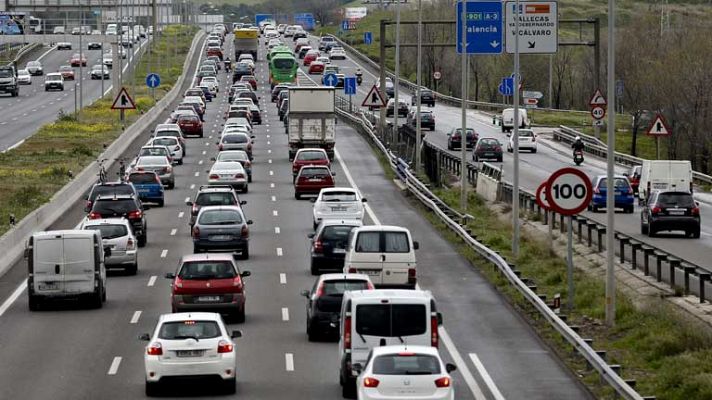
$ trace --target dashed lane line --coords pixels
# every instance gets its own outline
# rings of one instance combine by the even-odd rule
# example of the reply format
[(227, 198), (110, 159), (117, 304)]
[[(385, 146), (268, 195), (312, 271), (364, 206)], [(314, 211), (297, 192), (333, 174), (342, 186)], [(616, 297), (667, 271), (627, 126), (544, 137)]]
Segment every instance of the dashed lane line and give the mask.
[(150, 287), (154, 286), (157, 278), (157, 276), (153, 275), (155, 276), (151, 276), (148, 281), (147, 286)]
[(135, 324), (138, 323), (139, 320), (142, 313), (143, 312), (139, 310), (134, 312), (130, 321), (131, 324)]
[(116, 356), (113, 360), (107, 373), (109, 375), (115, 375), (118, 371), (120, 364), (122, 360), (122, 357)]

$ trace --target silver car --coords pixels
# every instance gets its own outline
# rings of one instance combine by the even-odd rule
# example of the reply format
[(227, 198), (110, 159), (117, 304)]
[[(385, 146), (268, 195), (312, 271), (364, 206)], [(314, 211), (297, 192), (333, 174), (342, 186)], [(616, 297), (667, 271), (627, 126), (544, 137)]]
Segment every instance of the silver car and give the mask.
[(138, 263), (138, 259), (137, 240), (133, 233), (130, 222), (124, 218), (108, 218), (106, 219), (86, 219), (80, 225), (79, 229), (86, 230), (98, 230), (101, 234), (104, 247), (108, 247), (111, 250), (105, 258), (105, 264), (106, 268), (123, 268), (128, 273), (133, 275), (137, 273)]
[(173, 161), (180, 165), (183, 163), (183, 148), (180, 143), (179, 139), (175, 137), (165, 136), (162, 136), (153, 138), (144, 145), (147, 146), (164, 146), (168, 148), (171, 153)]
[(206, 171), (208, 174), (208, 183), (211, 185), (231, 185), (244, 193), (248, 193), (248, 175), (241, 163), (238, 161), (216, 161), (213, 165), (210, 170)]
[(156, 173), (161, 180), (161, 183), (171, 190), (175, 187), (175, 178), (172, 165), (166, 156), (142, 156), (137, 159), (133, 170), (140, 171), (151, 171)]
[(27, 85), (31, 84), (32, 79), (31, 78), (31, 74), (25, 69), (23, 69), (18, 71), (17, 76), (17, 80), (18, 84), (27, 84)]
[(251, 160), (253, 159), (252, 152), (252, 147), (254, 135), (249, 136), (244, 133), (227, 133), (222, 136), (218, 142), (216, 142), (219, 151), (230, 150), (242, 150), (246, 152)]
[(192, 235), (194, 247), (194, 253), (198, 253), (202, 251), (215, 250), (224, 251), (228, 250), (240, 252), (243, 259), (249, 258), (249, 230), (248, 225), (252, 225), (252, 221), (245, 218), (242, 209), (238, 206), (206, 206), (201, 208), (197, 216), (195, 224), (192, 229)]

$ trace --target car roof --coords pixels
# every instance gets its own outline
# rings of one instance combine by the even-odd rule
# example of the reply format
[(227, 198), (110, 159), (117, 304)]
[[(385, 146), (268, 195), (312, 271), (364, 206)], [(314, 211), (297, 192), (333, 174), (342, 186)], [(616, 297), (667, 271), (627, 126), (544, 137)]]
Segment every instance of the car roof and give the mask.
[(323, 227), (330, 226), (354, 226), (359, 227), (363, 225), (362, 221), (355, 219), (322, 219), (320, 225), (325, 226)]
[(398, 226), (386, 225), (366, 225), (368, 226), (363, 226), (359, 228), (357, 228), (361, 231), (392, 231), (405, 232), (410, 233), (410, 231), (406, 228)]
[(425, 354), (433, 356), (440, 358), (438, 350), (436, 347), (429, 346), (415, 345), (392, 345), (388, 346), (373, 347), (372, 351), (372, 357), (391, 354), (406, 353)]
[(233, 254), (229, 253), (198, 253), (196, 254), (187, 254), (182, 256), (181, 262), (206, 261), (229, 261), (235, 263)]
[(217, 313), (203, 312), (185, 312), (183, 313), (178, 313), (162, 314), (159, 318), (159, 323), (174, 322), (189, 320), (205, 320), (209, 321), (222, 322), (221, 316)]
[(433, 299), (431, 292), (422, 290), (396, 289), (376, 289), (374, 290), (369, 290), (347, 291), (348, 295), (353, 299), (362, 299), (366, 300), (373, 299), (385, 299), (383, 298), (392, 299)]
[(88, 219), (83, 222), (83, 227), (91, 226), (106, 225), (120, 225), (131, 226), (128, 220), (122, 217), (123, 218), (115, 218), (93, 219)]
[(319, 277), (319, 282), (327, 281), (350, 280), (361, 280), (370, 282), (368, 275), (355, 273), (329, 273), (325, 274), (321, 274)]

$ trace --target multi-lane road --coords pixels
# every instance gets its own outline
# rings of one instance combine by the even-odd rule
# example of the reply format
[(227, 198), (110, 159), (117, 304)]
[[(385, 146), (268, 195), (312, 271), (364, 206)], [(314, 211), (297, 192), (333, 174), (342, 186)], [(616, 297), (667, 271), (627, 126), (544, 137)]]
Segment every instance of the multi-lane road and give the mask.
[[(185, 203), (206, 180), (206, 172), (216, 151), (215, 141), (221, 130), (222, 114), (227, 105), (226, 92), (231, 80), (222, 74), (220, 95), (208, 105), (204, 139), (188, 139), (186, 162), (177, 168), (176, 189), (167, 192), (166, 207), (148, 210), (148, 245), (140, 250), (137, 276), (110, 275), (108, 286), (108, 301), (102, 310), (84, 310), (70, 303), (55, 310), (30, 313), (22, 283), (26, 274), (25, 262), (18, 262), (0, 281), (0, 322), (4, 328), (0, 340), (0, 358), (5, 366), (0, 373), (1, 397), (31, 399), (131, 399), (144, 397), (143, 352), (145, 343), (137, 340), (138, 334), (151, 331), (160, 313), (170, 312), (169, 281), (162, 278), (165, 273), (174, 271), (181, 256), (192, 251)], [(305, 300), (299, 292), (312, 286), (314, 279), (309, 273), (308, 234), (311, 230), (311, 202), (294, 200), (290, 163), (287, 158), (287, 138), (269, 98), (266, 65), (262, 60), (258, 64), (259, 93), (264, 123), (255, 128), (253, 179), (249, 193), (241, 196), (248, 219), (255, 220), (250, 232), (251, 258), (241, 262), (241, 269), (253, 272), (247, 280), (247, 322), (230, 327), (242, 330), (245, 336), (237, 341), (237, 399), (339, 399), (337, 343), (308, 343), (305, 331)], [(384, 174), (369, 146), (353, 129), (342, 123), (338, 125), (335, 168), (337, 185), (356, 186), (369, 201), (367, 222), (407, 226), (422, 246), (417, 254), (420, 287), (432, 291), (444, 316), (441, 351), (445, 358), (459, 366), (454, 375), (457, 399), (585, 399), (591, 397), (529, 326), (463, 257), (408, 202)], [(78, 204), (53, 228), (71, 228), (83, 217), (82, 204)], [(183, 397), (209, 393), (210, 386), (196, 385), (172, 393)], [(134, 154), (148, 136), (148, 132), (129, 148), (129, 155)], [(226, 44), (228, 54), (232, 51), (229, 39)], [(194, 74), (194, 65), (185, 73)], [(262, 46), (259, 59), (265, 58)]]
[[(105, 50), (87, 50), (87, 43), (91, 41), (103, 41), (101, 36), (86, 35), (81, 38), (83, 50), (82, 51), (87, 60), (87, 65), (81, 69), (75, 66), (75, 81), (65, 81), (65, 91), (56, 91), (44, 92), (44, 76), (33, 76), (31, 85), (20, 85), (20, 96), (0, 95), (0, 151), (19, 145), (23, 140), (37, 132), (40, 127), (55, 120), (60, 110), (70, 114), (80, 103), (79, 93), (83, 96), (82, 105), (87, 106), (102, 96), (102, 81), (90, 79), (89, 72), (92, 66), (102, 62), (102, 54), (110, 48), (109, 42), (105, 42)], [(55, 47), (44, 46), (35, 59), (42, 63), (44, 74), (58, 71), (60, 66), (70, 65), (70, 59), (75, 53), (79, 53), (79, 36), (67, 35), (66, 41), (72, 44), (72, 50), (59, 50)], [(103, 80), (103, 90), (105, 94), (112, 85), (112, 79)], [(115, 56), (111, 75), (116, 74), (119, 67), (118, 56)], [(140, 49), (139, 44), (145, 46), (146, 38), (129, 50), (137, 53)], [(123, 70), (128, 67), (128, 57), (122, 61)], [(49, 35), (60, 41), (66, 40), (61, 35)], [(25, 69), (26, 62), (18, 65), (18, 69)], [(79, 82), (84, 86), (80, 92)], [(33, 36), (34, 39), (42, 36)]]

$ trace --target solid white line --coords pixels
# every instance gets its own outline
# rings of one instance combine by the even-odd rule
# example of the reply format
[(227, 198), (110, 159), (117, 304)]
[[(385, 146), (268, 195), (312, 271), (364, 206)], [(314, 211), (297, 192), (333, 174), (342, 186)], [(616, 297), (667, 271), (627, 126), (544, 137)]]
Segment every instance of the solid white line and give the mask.
[(475, 399), (485, 399), (485, 396), (469, 369), (466, 363), (457, 350), (454, 344), (443, 327), (441, 326), (438, 330), (441, 339), (450, 354), (465, 382), (467, 384)]
[(150, 277), (148, 282), (147, 285), (149, 287), (150, 287), (154, 286), (155, 282), (156, 282), (157, 276), (156, 277), (155, 275)]
[(280, 234), (281, 230), (280, 231), (280, 227), (275, 227), (274, 230), (275, 230), (275, 234)]
[(285, 307), (283, 307), (282, 310), (282, 321), (289, 321), (289, 309)]
[[(350, 173), (348, 168), (342, 159), (339, 152), (335, 148), (335, 157), (340, 164), (349, 183), (349, 184), (361, 194), (360, 190), (355, 183)], [(378, 219), (368, 203), (364, 203), (364, 208), (371, 219), (375, 225), (381, 225), (380, 220)]]
[(282, 248), (278, 248), (280, 247), (276, 248), (276, 252), (279, 257), (283, 256), (283, 252)]
[(271, 164), (272, 163), (272, 159), (268, 159), (268, 163)]
[(288, 372), (294, 371), (294, 361), (293, 354), (291, 353), (285, 353), (285, 363), (286, 371), (290, 371)]
[(160, 256), (161, 258), (165, 258), (167, 255), (168, 251), (167, 249), (163, 249)]
[(142, 313), (143, 312), (139, 310), (134, 312), (132, 317), (130, 321), (131, 324), (136, 324), (139, 320), (140, 317)]
[(269, 141), (267, 141), (267, 145), (270, 145), (272, 143)]
[(277, 210), (273, 210), (273, 216), (278, 216), (278, 211)]
[(2, 316), (24, 291), (27, 287), (27, 279), (24, 279), (11, 295), (6, 299), (0, 307), (0, 316)]
[(177, 233), (177, 229), (175, 228), (171, 230), (170, 235), (173, 236)]
[(185, 213), (181, 211), (180, 213), (179, 211), (178, 218), (183, 218), (184, 214)]
[(122, 357), (116, 356), (113, 360), (109, 369), (107, 373), (109, 375), (116, 375), (117, 372), (119, 367), (122, 360)]
[(475, 366), (490, 392), (496, 400), (505, 400), (504, 396), (501, 393), (494, 382), (481, 361), (478, 356), (474, 353), (470, 353), (469, 356), (471, 360)]
[(286, 273), (281, 273), (279, 274), (280, 284), (286, 285), (287, 281)]
[(50, 49), (45, 52), (36, 59), (36, 61), (41, 61), (42, 57), (43, 58), (52, 51), (55, 50), (56, 47), (51, 47)]
[(270, 149), (267, 150), (268, 154), (271, 154), (272, 150)]

